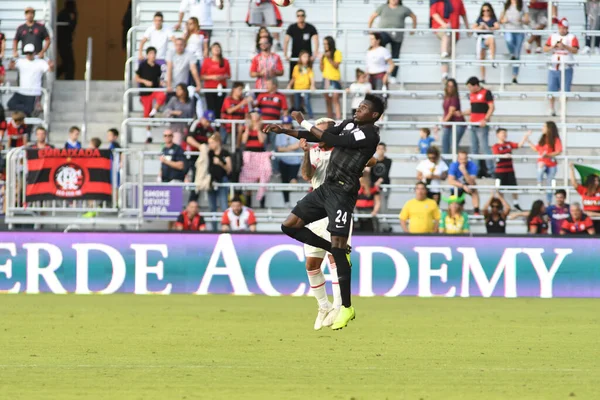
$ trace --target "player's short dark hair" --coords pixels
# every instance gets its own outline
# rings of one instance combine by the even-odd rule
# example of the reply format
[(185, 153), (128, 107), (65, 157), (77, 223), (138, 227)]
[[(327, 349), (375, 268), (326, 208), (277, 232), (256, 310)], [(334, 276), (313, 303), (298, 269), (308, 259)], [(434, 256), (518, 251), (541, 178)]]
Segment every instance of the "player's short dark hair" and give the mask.
[(385, 110), (385, 101), (379, 96), (371, 94), (367, 94), (365, 97), (364, 101), (369, 102), (371, 111), (378, 112), (380, 117), (384, 112)]
[(305, 14), (306, 16), (306, 13), (304, 9), (298, 9), (296, 13), (296, 14), (301, 12)]
[(467, 85), (478, 86), (480, 85), (480, 81), (477, 77), (473, 76), (468, 79), (466, 83)]
[(431, 130), (429, 128), (423, 127), (425, 128), (421, 128), (421, 132), (422, 130), (426, 135), (428, 138), (431, 134)]
[(112, 128), (107, 131), (110, 132), (114, 135), (113, 136), (117, 137), (119, 136), (119, 132), (116, 128)]
[(557, 191), (556, 189), (555, 195), (557, 195), (562, 194), (565, 198), (567, 195), (567, 194), (566, 190), (562, 189), (558, 189)]
[(164, 19), (163, 13), (161, 12), (156, 12), (154, 15), (154, 17), (161, 17), (159, 18)]
[(158, 50), (154, 47), (151, 46), (146, 49), (146, 54), (148, 54), (153, 51), (156, 55), (157, 51)]
[(496, 134), (501, 133), (499, 132), (503, 131), (507, 132), (507, 129), (502, 127), (500, 127), (496, 130)]
[(234, 81), (236, 82), (233, 82), (232, 86), (232, 90), (238, 88), (243, 88), (245, 86), (243, 82), (239, 81)]
[(73, 133), (72, 132), (76, 131), (80, 132), (81, 131), (79, 127), (75, 126), (71, 126), (69, 129), (69, 133)]
[(387, 149), (387, 146), (385, 142), (380, 142), (378, 145), (382, 146)]

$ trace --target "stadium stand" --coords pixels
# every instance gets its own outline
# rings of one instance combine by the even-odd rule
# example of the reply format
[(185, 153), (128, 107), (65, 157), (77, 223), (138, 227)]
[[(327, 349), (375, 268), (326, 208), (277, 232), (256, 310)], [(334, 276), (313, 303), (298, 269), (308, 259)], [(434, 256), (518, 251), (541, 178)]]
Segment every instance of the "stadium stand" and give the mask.
[[(597, 71), (600, 66), (600, 59), (595, 55), (577, 55), (575, 77), (571, 93), (565, 93), (566, 107), (555, 119), (548, 116), (547, 70), (548, 56), (522, 53), (519, 85), (510, 84), (512, 62), (505, 57), (507, 50), (503, 37), (497, 36), (496, 68), (488, 68), (486, 87), (494, 93), (496, 109), (491, 125), (492, 133), (499, 126), (509, 129), (509, 140), (518, 141), (528, 129), (534, 130), (532, 140), (537, 141), (542, 124), (548, 119), (559, 123), (559, 131), (569, 160), (593, 165), (599, 163), (600, 128), (596, 125), (599, 93)], [(411, 198), (416, 174), (415, 168), (420, 159), (416, 152), (419, 128), (438, 125), (442, 110), (442, 90), (440, 68), (439, 42), (429, 28), (429, 3), (421, 1), (403, 1), (417, 16), (419, 26), (415, 35), (405, 35), (400, 58), (395, 61), (400, 67), (398, 84), (390, 85), (382, 94), (388, 97), (388, 109), (382, 121), (382, 141), (388, 144), (388, 156), (393, 160), (388, 219), (397, 224), (396, 216), (405, 201)], [(138, 198), (131, 197), (138, 179), (155, 183), (160, 164), (158, 158), (162, 133), (169, 120), (160, 117), (150, 121), (142, 118), (139, 91), (133, 81), (139, 41), (158, 10), (164, 14), (165, 26), (170, 27), (177, 23), (179, 0), (138, 0), (133, 2), (133, 22), (128, 41), (128, 60), (124, 69), (124, 82), (92, 82), (89, 128), (101, 136), (110, 127), (121, 125), (123, 144), (128, 148), (122, 173), (124, 180), (119, 192), (131, 194), (119, 208), (122, 215), (139, 216)], [(341, 69), (345, 87), (352, 82), (355, 68), (363, 66), (368, 43), (367, 18), (381, 2), (348, 0), (332, 1), (321, 0), (311, 1), (297, 0), (293, 7), (281, 9), (284, 22), (282, 27), (271, 29), (283, 33), (299, 8), (306, 10), (307, 20), (318, 29), (321, 46), (323, 37), (333, 35), (344, 58)], [(247, 3), (238, 1), (226, 2), (224, 10), (213, 10), (214, 27), (211, 42), (221, 42), (225, 56), (231, 63), (232, 81), (239, 80), (252, 86), (254, 79), (249, 76), (250, 61), (254, 53), (256, 28), (249, 28), (245, 23)], [(53, 93), (52, 112), (50, 118), (51, 140), (56, 143), (64, 142), (69, 126), (81, 124), (80, 114), (84, 101), (83, 82), (55, 82)], [(463, 38), (457, 43), (456, 58), (450, 61), (451, 75), (457, 79), (464, 109), (468, 107), (466, 79), (478, 75), (480, 62), (475, 60), (475, 38)], [(515, 171), (522, 189), (520, 204), (527, 205), (544, 195), (536, 185), (536, 155), (528, 149), (514, 151)], [(291, 189), (273, 178), (267, 195), (266, 210), (257, 210), (260, 231), (276, 229), (278, 222), (288, 211), (281, 208), (281, 188)], [(585, 18), (581, 1), (563, 0), (558, 2), (558, 16), (569, 18), (571, 31), (584, 41)], [(567, 188), (567, 158), (561, 158), (555, 185)], [(471, 23), (478, 14), (482, 1), (469, 1), (465, 3)], [(494, 180), (484, 179), (478, 182), (482, 187), (484, 202), (496, 184)], [(324, 110), (324, 91), (316, 91), (312, 101), (314, 110)], [(306, 186), (298, 185), (292, 188), (291, 202), (300, 199)], [(146, 144), (146, 127), (152, 125), (153, 144)], [(524, 232), (524, 225), (520, 222), (510, 226), (509, 232)], [(344, 98), (344, 115), (350, 113), (347, 95), (340, 92)], [(459, 146), (469, 148), (470, 134), (466, 134)], [(492, 1), (498, 15), (504, 2)], [(554, 24), (543, 33), (544, 38), (557, 28)], [(315, 68), (316, 82), (322, 82), (320, 71)], [(475, 225), (474, 232), (483, 230), (483, 224)], [(284, 63), (284, 77), (288, 76), (288, 64)], [(279, 87), (284, 87), (287, 82), (282, 79)], [(490, 133), (490, 144), (496, 142)], [(148, 151), (142, 156), (137, 152)], [(7, 1), (0, 1), (0, 7)]]

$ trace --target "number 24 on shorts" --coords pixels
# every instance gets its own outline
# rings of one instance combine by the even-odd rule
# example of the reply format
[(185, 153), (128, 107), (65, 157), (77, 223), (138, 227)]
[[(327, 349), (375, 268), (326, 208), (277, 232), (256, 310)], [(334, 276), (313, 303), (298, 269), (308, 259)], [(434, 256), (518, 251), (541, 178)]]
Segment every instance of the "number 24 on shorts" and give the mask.
[[(337, 210), (337, 216), (335, 220), (336, 226), (337, 228), (341, 228), (346, 225), (347, 221), (347, 216), (348, 212), (342, 212), (342, 210)], [(337, 224), (342, 224), (342, 226), (337, 226)]]

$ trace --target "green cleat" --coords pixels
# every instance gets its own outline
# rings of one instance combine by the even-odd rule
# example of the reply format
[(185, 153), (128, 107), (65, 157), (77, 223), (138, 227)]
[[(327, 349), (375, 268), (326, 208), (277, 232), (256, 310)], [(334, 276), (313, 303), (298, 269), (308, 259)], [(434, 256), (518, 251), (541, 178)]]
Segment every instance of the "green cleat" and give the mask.
[(355, 309), (351, 306), (347, 308), (342, 305), (336, 319), (331, 327), (332, 330), (339, 330), (347, 326), (350, 321), (355, 319)]

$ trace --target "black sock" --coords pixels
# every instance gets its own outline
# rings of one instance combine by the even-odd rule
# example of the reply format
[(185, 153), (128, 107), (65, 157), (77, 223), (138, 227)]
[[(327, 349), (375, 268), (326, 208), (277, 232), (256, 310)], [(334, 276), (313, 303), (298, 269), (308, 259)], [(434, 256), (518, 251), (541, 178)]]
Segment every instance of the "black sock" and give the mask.
[(332, 248), (330, 252), (333, 256), (336, 263), (338, 278), (342, 301), (342, 305), (345, 307), (351, 307), (351, 268), (346, 256), (346, 249), (336, 248)]
[(293, 238), (303, 243), (331, 252), (331, 242), (328, 241), (318, 236), (309, 229), (305, 227), (301, 228), (292, 228), (282, 225), (281, 228), (284, 233)]

